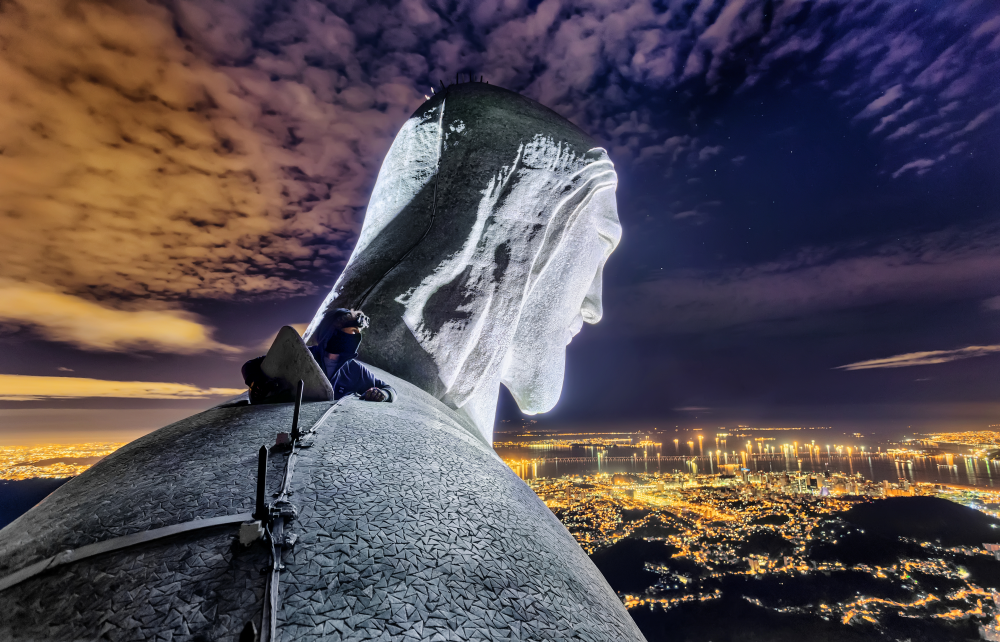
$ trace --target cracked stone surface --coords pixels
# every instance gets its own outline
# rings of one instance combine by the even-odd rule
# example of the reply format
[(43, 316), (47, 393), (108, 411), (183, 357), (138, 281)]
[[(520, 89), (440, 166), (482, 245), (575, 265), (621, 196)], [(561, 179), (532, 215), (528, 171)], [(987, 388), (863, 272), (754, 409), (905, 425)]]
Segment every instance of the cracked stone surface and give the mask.
[[(291, 500), (300, 513), (288, 530), (299, 537), (293, 549), (285, 553), (280, 585), (279, 638), (285, 640), (520, 640), (524, 639), (641, 640), (642, 636), (610, 587), (567, 531), (534, 493), (499, 459), (470, 423), (421, 390), (384, 372), (376, 372), (400, 391), (399, 400), (391, 405), (347, 399), (305, 440), (294, 469)], [(235, 640), (248, 619), (259, 623), (269, 554), (262, 542), (245, 549), (235, 544), (238, 526), (192, 532), (51, 569), (0, 594), (0, 639)], [(0, 576), (64, 550), (127, 534), (191, 520), (252, 511), (257, 448), (291, 426), (291, 404), (215, 408), (153, 433), (121, 449), (66, 485), (0, 532)], [(277, 490), (285, 456), (274, 453), (269, 463), (268, 490)], [(312, 426), (331, 404), (304, 404), (302, 427)]]

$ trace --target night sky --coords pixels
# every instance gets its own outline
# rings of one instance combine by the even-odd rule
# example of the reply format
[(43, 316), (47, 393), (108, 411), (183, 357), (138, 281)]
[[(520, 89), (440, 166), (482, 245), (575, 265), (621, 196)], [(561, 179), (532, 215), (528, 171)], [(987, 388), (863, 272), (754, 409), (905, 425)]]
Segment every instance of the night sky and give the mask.
[[(995, 1), (808, 1), (540, 2), (163, 1), (75, 2), (20, 0), (0, 8), (0, 444), (131, 438), (218, 402), (242, 386), (239, 365), (262, 352), (281, 324), (307, 324), (351, 253), (380, 164), (397, 130), (434, 87), (471, 73), (544, 103), (602, 141), (617, 167), (623, 239), (605, 271), (605, 317), (570, 344), (564, 397), (542, 424), (582, 428), (749, 425), (829, 425), (898, 431), (985, 427), (1000, 422), (1000, 10)], [(508, 394), (502, 393), (498, 418), (521, 418)]]

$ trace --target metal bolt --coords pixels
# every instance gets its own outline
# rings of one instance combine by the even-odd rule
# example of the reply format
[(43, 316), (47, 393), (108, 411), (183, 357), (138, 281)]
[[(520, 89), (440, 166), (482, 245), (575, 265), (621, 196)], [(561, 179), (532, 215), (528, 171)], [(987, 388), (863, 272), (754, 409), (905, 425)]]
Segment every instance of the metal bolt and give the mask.
[(266, 446), (261, 446), (258, 455), (257, 486), (256, 489), (256, 504), (253, 518), (261, 521), (266, 522), (269, 516), (269, 511), (266, 505), (265, 498), (265, 492), (268, 451)]

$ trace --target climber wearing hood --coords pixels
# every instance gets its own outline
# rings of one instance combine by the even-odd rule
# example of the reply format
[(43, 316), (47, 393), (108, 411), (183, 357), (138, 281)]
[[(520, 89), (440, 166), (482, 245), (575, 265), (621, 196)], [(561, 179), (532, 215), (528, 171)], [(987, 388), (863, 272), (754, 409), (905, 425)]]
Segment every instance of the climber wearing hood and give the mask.
[(394, 389), (387, 383), (375, 377), (369, 369), (357, 361), (358, 349), (362, 340), (362, 332), (369, 326), (369, 319), (359, 310), (350, 310), (342, 308), (335, 311), (316, 335), (316, 345), (311, 346), (309, 350), (329, 379), (333, 387), (335, 399), (354, 393), (361, 395), (362, 399), (369, 401), (393, 401), (396, 395)]
[[(315, 345), (307, 348), (332, 385), (335, 400), (350, 394), (357, 394), (366, 401), (392, 402), (397, 394), (389, 384), (375, 377), (371, 371), (356, 360), (364, 329), (369, 326), (369, 319), (360, 311), (341, 308), (333, 311), (314, 335)], [(249, 388), (250, 403), (276, 403), (292, 401), (286, 382), (268, 377), (262, 370), (261, 365), (266, 357), (259, 357), (245, 363), (242, 369), (244, 379)]]

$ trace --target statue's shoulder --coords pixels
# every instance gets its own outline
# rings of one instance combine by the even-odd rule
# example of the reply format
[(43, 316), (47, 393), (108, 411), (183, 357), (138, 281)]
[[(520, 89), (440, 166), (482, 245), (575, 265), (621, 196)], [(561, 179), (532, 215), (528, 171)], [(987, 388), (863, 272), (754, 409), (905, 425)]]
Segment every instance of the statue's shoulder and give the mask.
[(440, 400), (413, 384), (387, 371), (355, 358), (353, 362), (367, 369), (377, 378), (389, 384), (397, 394), (392, 406), (362, 402), (357, 404), (351, 403), (350, 410), (357, 408), (357, 412), (386, 412), (391, 408), (394, 415), (405, 416), (410, 420), (416, 421), (427, 420), (446, 425), (464, 435), (471, 436), (492, 450), (491, 445), (486, 442), (472, 422), (462, 413), (456, 411)]

